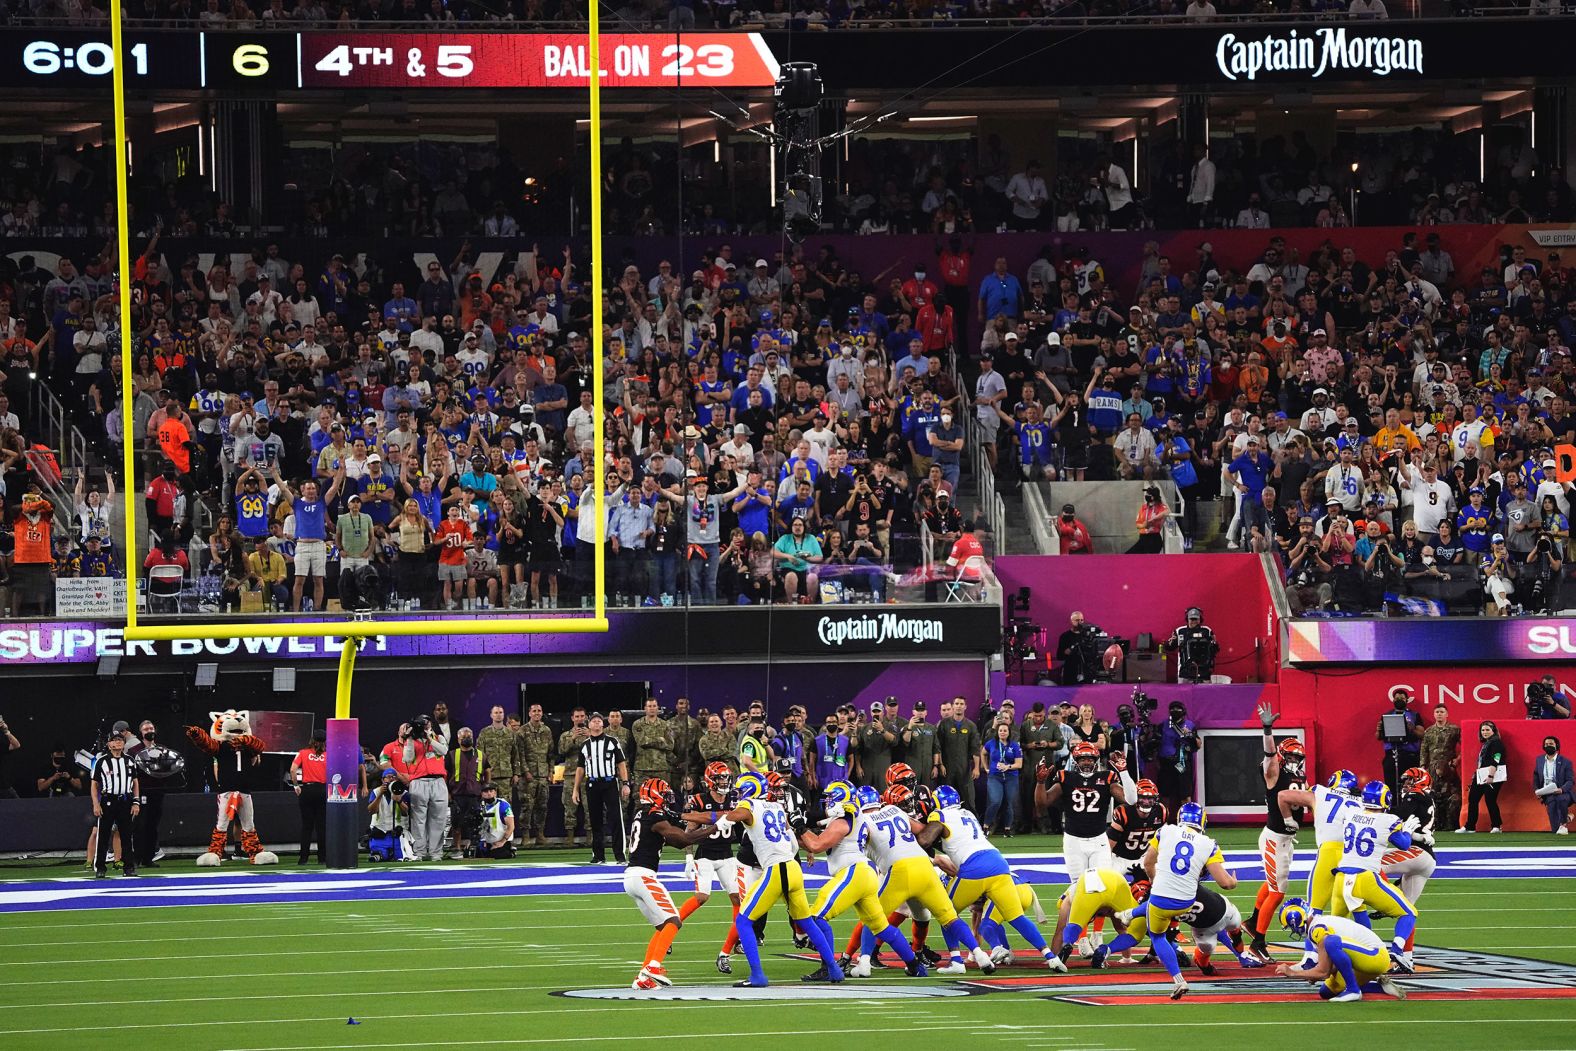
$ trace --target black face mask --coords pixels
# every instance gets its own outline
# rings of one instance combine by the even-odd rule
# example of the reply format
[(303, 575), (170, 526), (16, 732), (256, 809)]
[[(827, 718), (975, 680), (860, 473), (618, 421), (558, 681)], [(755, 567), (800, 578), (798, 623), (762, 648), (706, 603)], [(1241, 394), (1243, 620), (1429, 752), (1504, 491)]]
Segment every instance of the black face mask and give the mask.
[(156, 734), (151, 731), (143, 734), (142, 737), (143, 741), (151, 744), (156, 740)]
[(1403, 699), (1395, 699), (1393, 702), (1394, 710), (1400, 713), (1406, 709), (1406, 701)]
[(1545, 745), (1543, 750), (1548, 755), (1552, 756), (1557, 754), (1559, 748), (1555, 745)]

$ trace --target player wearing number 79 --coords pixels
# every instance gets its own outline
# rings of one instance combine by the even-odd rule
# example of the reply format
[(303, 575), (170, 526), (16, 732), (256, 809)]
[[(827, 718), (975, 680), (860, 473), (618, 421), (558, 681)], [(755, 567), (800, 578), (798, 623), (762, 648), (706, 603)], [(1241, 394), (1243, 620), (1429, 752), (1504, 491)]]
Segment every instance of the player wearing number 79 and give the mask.
[(798, 848), (797, 835), (805, 829), (802, 815), (790, 820), (782, 804), (768, 798), (766, 778), (752, 771), (740, 775), (733, 788), (739, 805), (726, 812), (693, 812), (682, 815), (686, 821), (715, 825), (725, 820), (742, 825), (755, 851), (762, 875), (745, 892), (735, 924), (739, 943), (749, 962), (751, 976), (734, 984), (741, 987), (767, 987), (754, 922), (767, 914), (774, 903), (785, 899), (790, 918), (801, 922), (822, 960), (828, 982), (841, 982), (844, 976), (835, 959), (827, 928), (809, 921), (813, 914), (804, 890), (803, 873), (797, 858)]
[(1203, 807), (1196, 803), (1188, 803), (1179, 808), (1177, 824), (1162, 827), (1146, 852), (1143, 864), (1151, 879), (1151, 892), (1147, 901), (1132, 911), (1130, 924), (1128, 915), (1118, 914), (1116, 919), (1128, 924), (1127, 932), (1117, 937), (1109, 947), (1109, 952), (1118, 953), (1136, 944), (1148, 932), (1152, 948), (1173, 981), (1172, 1000), (1180, 999), (1189, 989), (1182, 977), (1174, 948), (1166, 936), (1172, 922), (1193, 908), (1203, 873), (1208, 871), (1222, 891), (1236, 887), (1236, 879), (1226, 868), (1217, 844), (1204, 833), (1205, 817)]

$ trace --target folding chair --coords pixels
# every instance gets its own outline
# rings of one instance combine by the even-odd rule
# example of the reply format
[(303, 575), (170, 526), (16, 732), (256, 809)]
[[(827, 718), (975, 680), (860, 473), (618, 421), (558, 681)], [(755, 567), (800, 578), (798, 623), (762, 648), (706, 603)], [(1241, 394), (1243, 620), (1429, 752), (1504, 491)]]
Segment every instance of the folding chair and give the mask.
[(958, 567), (957, 576), (944, 582), (945, 589), (944, 602), (983, 602), (983, 583), (984, 557), (979, 555), (972, 555)]
[(147, 578), (148, 609), (150, 613), (163, 612), (179, 612), (180, 599), (185, 587), (185, 572), (179, 565), (168, 564), (149, 567)]

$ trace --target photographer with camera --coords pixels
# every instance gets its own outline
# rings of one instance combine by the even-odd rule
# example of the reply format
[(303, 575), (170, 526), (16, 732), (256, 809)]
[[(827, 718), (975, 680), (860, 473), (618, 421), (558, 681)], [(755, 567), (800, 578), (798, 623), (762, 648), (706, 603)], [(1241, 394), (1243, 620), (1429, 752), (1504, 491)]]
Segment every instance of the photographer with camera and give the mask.
[(1195, 723), (1187, 717), (1186, 705), (1179, 701), (1172, 701), (1168, 707), (1168, 719), (1160, 728), (1155, 761), (1158, 785), (1163, 799), (1172, 812), (1193, 798), (1194, 776), (1194, 758), (1200, 746)]
[(1489, 550), (1481, 556), (1482, 583), (1484, 594), (1489, 601), (1484, 615), (1508, 617), (1514, 612), (1511, 597), (1516, 594), (1516, 567), (1502, 534), (1494, 533), (1491, 538)]
[(457, 736), (457, 747), (449, 751), (446, 757), (451, 796), (451, 819), (454, 854), (465, 857), (467, 839), (475, 847), (480, 834), (483, 786), (491, 784), (490, 759), (476, 747), (473, 731), (468, 727), (460, 727)]
[(1153, 749), (1145, 750), (1145, 738), (1155, 736), (1151, 717), (1159, 703), (1136, 686), (1132, 691), (1129, 702), (1120, 704), (1117, 710), (1117, 724), (1109, 730), (1108, 757), (1121, 756), (1127, 770), (1135, 780), (1148, 776), (1144, 771), (1153, 758)]
[(1571, 702), (1567, 695), (1557, 689), (1557, 682), (1553, 674), (1545, 674), (1540, 680), (1528, 685), (1525, 700), (1528, 719), (1537, 720), (1562, 719), (1569, 718), (1571, 714)]
[(1547, 533), (1539, 532), (1517, 572), (1518, 581), (1522, 586), (1523, 609), (1530, 613), (1552, 614), (1558, 593), (1562, 563), (1560, 544)]
[(1077, 685), (1094, 681), (1100, 666), (1100, 658), (1095, 641), (1100, 633), (1098, 628), (1086, 624), (1084, 614), (1080, 611), (1074, 611), (1070, 616), (1070, 627), (1059, 636), (1055, 658), (1061, 665), (1061, 681), (1064, 686)]
[(1355, 556), (1361, 564), (1362, 609), (1368, 613), (1383, 609), (1386, 594), (1395, 592), (1400, 573), (1406, 563), (1394, 550), (1391, 538), (1384, 534), (1381, 523), (1375, 519), (1368, 519), (1365, 524), (1363, 534), (1356, 543)]
[(474, 852), (476, 857), (509, 859), (515, 856), (513, 841), (515, 829), (515, 817), (508, 801), (500, 797), (498, 785), (490, 781), (481, 786), (479, 824)]
[(381, 784), (372, 789), (367, 809), (372, 814), (368, 844), (369, 851), (373, 861), (417, 860), (414, 847), (407, 856), (405, 846), (409, 841), (405, 834), (405, 823), (409, 815), (408, 793), (396, 770), (388, 765), (380, 770)]
[[(1420, 764), (1421, 743), (1424, 735), (1421, 717), (1409, 708), (1411, 694), (1404, 686), (1395, 686), (1390, 693), (1391, 709), (1380, 717), (1375, 738), (1383, 743), (1383, 774), (1386, 784), (1390, 785), (1392, 793), (1399, 795), (1401, 772)], [(1386, 722), (1388, 717), (1393, 725), (1387, 729)], [(1397, 715), (1404, 721), (1395, 723)]]
[(431, 718), (426, 715), (419, 715), (409, 722), (401, 724), (398, 738), (384, 747), (381, 759), (386, 768), (392, 768), (407, 785), (407, 802), (410, 814), (409, 831), (416, 859), (443, 860), (444, 838), (449, 816), (449, 796), (446, 781), (445, 755), (448, 749), (438, 736)]
[(65, 750), (64, 746), (57, 743), (51, 754), (51, 764), (44, 775), (36, 778), (36, 792), (40, 797), (55, 798), (80, 795), (84, 788), (84, 779)]
[(1304, 514), (1298, 519), (1296, 538), (1286, 553), (1285, 583), (1288, 601), (1294, 613), (1301, 613), (1310, 608), (1327, 608), (1333, 599), (1333, 590), (1327, 579), (1332, 567), (1323, 557), (1321, 541), (1315, 532), (1313, 518)]
[(1171, 636), (1164, 644), (1164, 649), (1177, 655), (1177, 682), (1207, 683), (1213, 674), (1215, 660), (1219, 647), (1213, 630), (1203, 624), (1201, 608), (1192, 606), (1186, 612), (1186, 623), (1176, 628)]

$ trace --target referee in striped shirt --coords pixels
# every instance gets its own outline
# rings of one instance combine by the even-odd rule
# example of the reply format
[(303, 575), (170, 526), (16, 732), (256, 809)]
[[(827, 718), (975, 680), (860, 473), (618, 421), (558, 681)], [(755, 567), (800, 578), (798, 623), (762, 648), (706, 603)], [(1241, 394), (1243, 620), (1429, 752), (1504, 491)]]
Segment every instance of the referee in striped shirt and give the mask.
[(621, 801), (629, 797), (627, 758), (620, 743), (614, 738), (604, 733), (605, 721), (601, 713), (592, 714), (588, 727), (590, 735), (580, 746), (580, 763), (575, 772), (572, 806), (579, 806), (583, 790), (587, 801), (588, 819), (592, 834), (592, 864), (605, 864), (604, 838), (611, 827), (613, 850), (618, 863), (625, 864), (624, 838)]
[(133, 761), (125, 755), (125, 740), (119, 735), (112, 735), (108, 742), (108, 753), (96, 761), (91, 776), (91, 796), (94, 816), (98, 821), (97, 844), (94, 862), (94, 873), (99, 879), (106, 876), (107, 853), (110, 846), (112, 828), (120, 828), (125, 876), (136, 875), (136, 855), (133, 837), (133, 821), (140, 811), (140, 789), (138, 776)]

